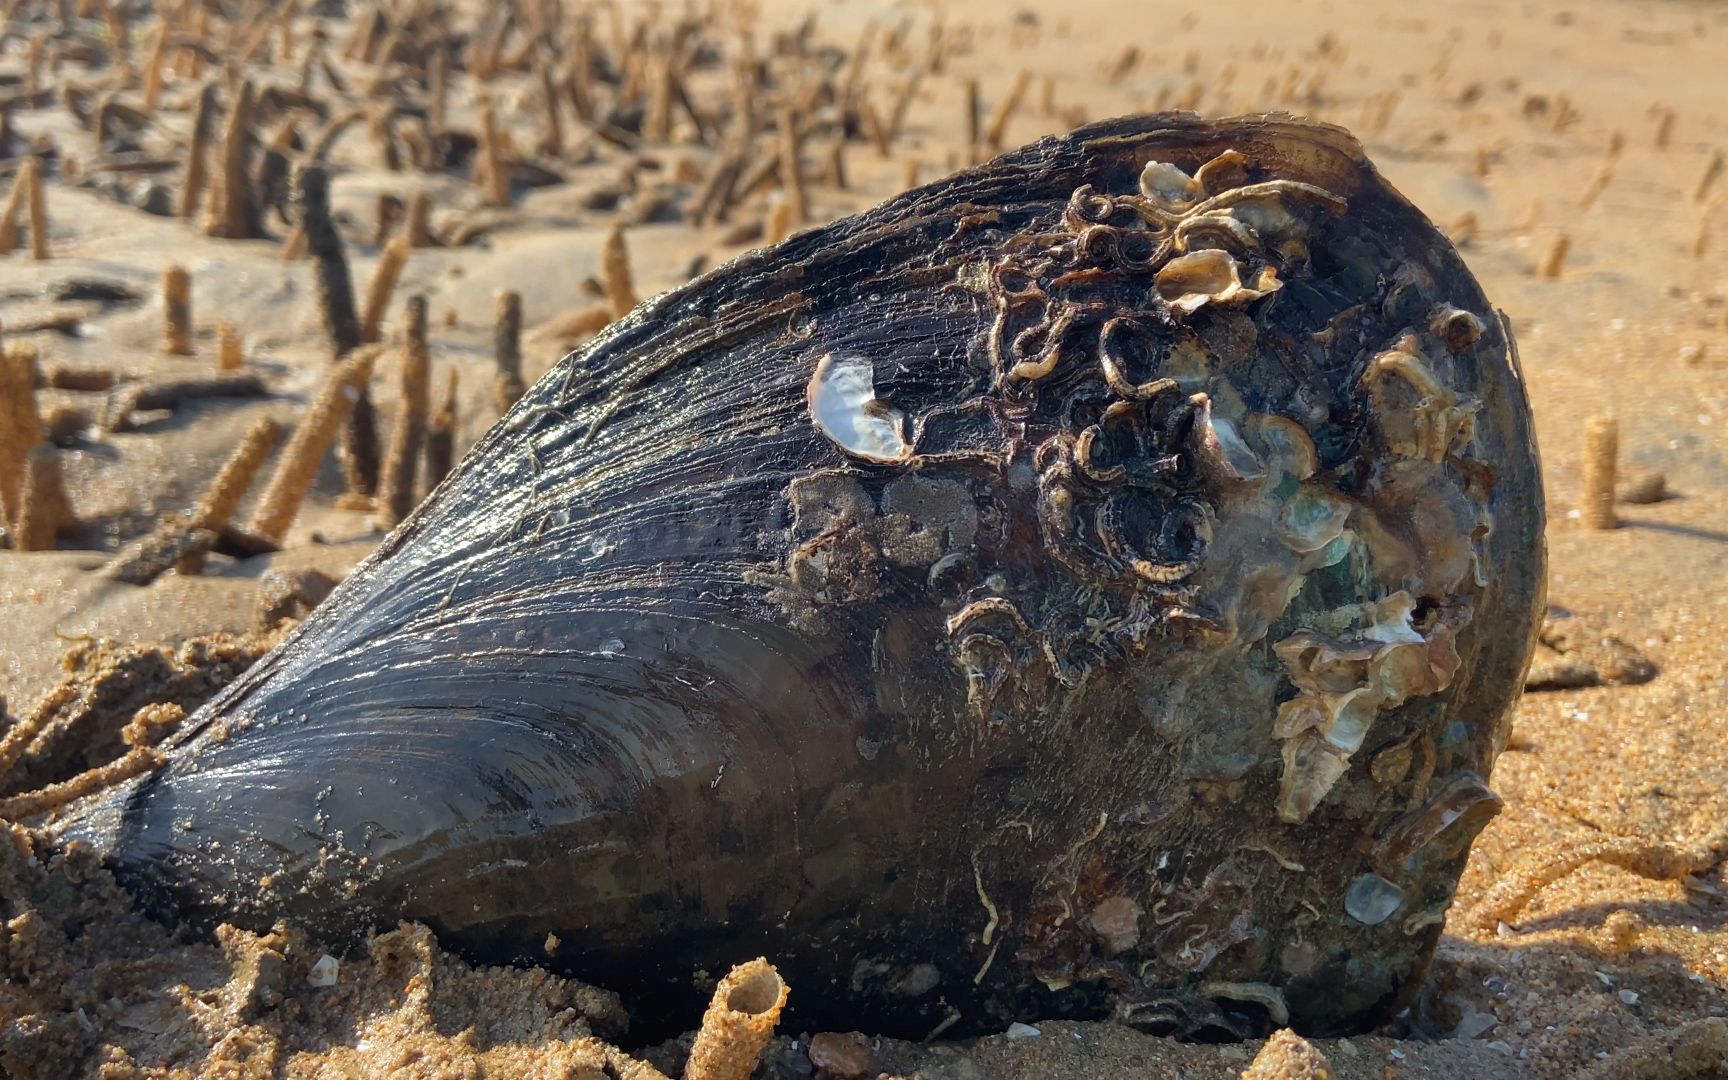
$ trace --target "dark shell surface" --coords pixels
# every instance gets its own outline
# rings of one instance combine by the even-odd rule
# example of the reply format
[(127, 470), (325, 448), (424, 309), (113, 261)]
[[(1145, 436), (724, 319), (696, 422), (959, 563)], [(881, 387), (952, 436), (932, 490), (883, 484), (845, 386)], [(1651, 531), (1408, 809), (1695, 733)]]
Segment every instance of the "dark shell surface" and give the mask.
[(293, 920), (340, 941), (414, 918), (473, 960), (546, 962), (624, 994), (647, 1037), (700, 1011), (692, 974), (765, 953), (793, 984), (794, 1025), (912, 1034), (997, 1030), (1010, 1019), (1102, 1015), (1181, 1036), (1360, 1031), (1400, 1008), (1431, 956), (1471, 840), (1499, 805), (1487, 785), (1543, 597), (1542, 497), (1526, 399), (1509, 332), (1442, 234), (1380, 178), (1343, 130), (1272, 116), (1218, 121), (1163, 115), (1110, 121), (1047, 140), (733, 262), (642, 307), (551, 372), (487, 435), (443, 486), (284, 644), (192, 719), (162, 770), (76, 812), (67, 829), (96, 841), (154, 909), (201, 923)]

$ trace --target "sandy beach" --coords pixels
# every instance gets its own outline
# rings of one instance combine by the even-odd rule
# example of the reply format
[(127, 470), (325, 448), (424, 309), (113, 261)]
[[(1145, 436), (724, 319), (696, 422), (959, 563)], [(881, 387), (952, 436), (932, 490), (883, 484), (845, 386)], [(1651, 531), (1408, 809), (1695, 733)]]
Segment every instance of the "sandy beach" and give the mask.
[[(501, 289), (519, 296), (521, 380), (532, 383), (611, 320), (617, 282), (607, 263), (608, 238), (622, 237), (634, 293), (647, 298), (783, 234), (862, 211), (910, 187), (1092, 119), (1181, 108), (1211, 117), (1282, 111), (1350, 128), (1383, 175), (1448, 235), (1514, 330), (1534, 412), (1548, 501), (1549, 620), (1492, 785), (1506, 806), (1476, 842), (1431, 972), (1413, 1007), (1385, 1030), (1355, 1038), (1188, 1045), (1104, 1023), (1051, 1022), (975, 1041), (906, 1043), (860, 1033), (781, 1030), (757, 1076), (984, 1078), (1222, 1077), (1703, 1077), (1728, 1075), (1728, 208), (1728, 7), (1702, 0), (1590, 0), (1412, 6), (1336, 0), (1230, 9), (1177, 3), (765, 3), (696, 5), (681, 98), (648, 96), (632, 131), (578, 112), (562, 67), (536, 61), (535, 19), (560, 43), (582, 12), (615, 61), (639, 25), (648, 41), (684, 17), (682, 4), (528, 4), (501, 35), (483, 5), (455, 3), (448, 18), (470, 44), (430, 127), (413, 41), (373, 28), (368, 4), (170, 6), (171, 35), (149, 5), (11, 4), (0, 49), (0, 187), (40, 168), (46, 221), (0, 257), (0, 325), (7, 354), (34, 358), (34, 407), (70, 507), (36, 544), (11, 527), (0, 558), (0, 733), (52, 705), (99, 743), (46, 749), (0, 779), (4, 798), (127, 753), (118, 732), (140, 708), (174, 701), (190, 711), (265, 650), (386, 537), (392, 518), (378, 490), (357, 494), (337, 451), (319, 455), (309, 491), (276, 536), (253, 529), (281, 448), (335, 369), (308, 231), (260, 198), (242, 238), (227, 237), (218, 190), (186, 217), (176, 214), (203, 86), (226, 87), (224, 65), (254, 88), (256, 141), (294, 158), (325, 137), (330, 210), (362, 308), (382, 264), (406, 254), (381, 315), (368, 393), (383, 438), (403, 419), (407, 298), (424, 296), (428, 430), (445, 431), (459, 459), (503, 414), (495, 321)], [(9, 823), (0, 868), (0, 1073), (14, 1077), (679, 1076), (690, 1039), (647, 1048), (628, 1038), (629, 1001), (539, 969), (472, 969), (406, 925), (317, 986), (324, 946), (292, 931), (205, 939), (148, 921), (88, 852), (60, 852), (36, 829)], [(727, 152), (713, 123), (734, 94), (728, 65), (748, 28), (751, 47), (787, 66), (828, 55), (890, 131), (814, 127), (802, 146), (803, 221), (772, 168), (712, 213), (702, 203)], [(229, 454), (266, 417), (282, 432), (229, 521), (139, 585), (114, 576), (142, 540), (191, 528)], [(1589, 426), (1600, 418), (1618, 427), (1616, 528), (1592, 528), (1585, 492)], [(162, 278), (174, 266), (190, 275), (190, 349), (174, 352)], [(411, 503), (442, 477), (410, 460)], [(415, 203), (430, 209), (425, 243), (408, 242)], [(174, 381), (163, 408), (127, 394)], [(205, 153), (220, 176), (220, 122)], [(547, 87), (562, 120), (548, 130)]]

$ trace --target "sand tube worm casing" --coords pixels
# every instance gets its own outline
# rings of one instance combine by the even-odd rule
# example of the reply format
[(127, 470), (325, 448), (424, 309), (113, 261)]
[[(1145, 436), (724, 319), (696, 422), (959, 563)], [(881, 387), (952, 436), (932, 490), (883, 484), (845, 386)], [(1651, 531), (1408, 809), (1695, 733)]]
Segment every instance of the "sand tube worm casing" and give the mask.
[(920, 1034), (958, 1014), (954, 1032), (998, 1029), (1009, 1018), (1108, 1013), (1153, 1031), (1361, 1030), (1398, 1009), (1431, 955), (1471, 839), (1499, 804), (1487, 786), (1543, 595), (1542, 499), (1524, 389), (1508, 331), (1445, 238), (1378, 175), (1343, 130), (1279, 117), (1112, 120), (1033, 145), (734, 262), (643, 305), (537, 384), (412, 517), (284, 644), (185, 725), (168, 765), (72, 819), (164, 914), (261, 926), (285, 916), (337, 937), (414, 917), (471, 958), (536, 961), (549, 931), (563, 941), (554, 963), (626, 995), (647, 1033), (701, 1007), (690, 973), (765, 954), (799, 990), (789, 1022)]

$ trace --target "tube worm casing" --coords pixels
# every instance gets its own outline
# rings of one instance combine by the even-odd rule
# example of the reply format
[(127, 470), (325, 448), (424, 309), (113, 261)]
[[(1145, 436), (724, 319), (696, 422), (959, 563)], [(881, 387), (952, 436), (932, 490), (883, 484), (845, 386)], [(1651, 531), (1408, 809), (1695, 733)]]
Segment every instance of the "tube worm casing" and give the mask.
[(1580, 508), (1585, 526), (1593, 530), (1607, 530), (1615, 528), (1618, 524), (1615, 506), (1617, 475), (1618, 433), (1616, 422), (1610, 417), (1590, 417), (1585, 426), (1585, 450), (1583, 464), (1583, 497)]
[(501, 411), (507, 411), (523, 394), (526, 388), (522, 375), (521, 337), (522, 305), (520, 293), (514, 290), (502, 290), (497, 294), (494, 342), (497, 372), (495, 381), (496, 397)]
[(747, 1080), (755, 1071), (761, 1052), (772, 1037), (790, 990), (774, 967), (763, 957), (735, 966), (718, 984), (702, 1020), (684, 1072), (684, 1080)]
[(23, 507), (28, 455), (42, 441), (42, 428), (37, 405), (36, 389), (38, 361), (35, 349), (15, 342), (0, 349), (0, 527), (11, 528), (17, 524)]
[(218, 360), (217, 366), (219, 371), (240, 371), (244, 366), (244, 348), (241, 334), (233, 323), (224, 321), (219, 323), (217, 328)]
[(188, 269), (179, 265), (172, 265), (163, 272), (164, 327), (161, 351), (173, 355), (188, 356), (194, 354), (193, 339), (191, 277)]
[(212, 80), (203, 86), (197, 99), (192, 119), (191, 142), (187, 157), (184, 177), (176, 208), (177, 216), (188, 219), (193, 218), (207, 183), (207, 169), (206, 158), (214, 120), (218, 82)]
[(457, 418), (457, 396), (459, 384), (459, 371), (453, 368), (448, 373), (445, 391), (438, 409), (428, 420), (422, 484), (422, 493), (429, 493), (439, 485), (451, 471), (454, 461), (454, 446)]
[(361, 320), (361, 339), (363, 343), (379, 342), (384, 316), (408, 257), (411, 242), (407, 236), (396, 236), (385, 245), (369, 285), (363, 314)]
[(255, 420), (201, 498), (192, 517), (197, 527), (219, 532), (231, 523), (260, 468), (278, 442), (281, 431), (280, 425), (270, 417), (261, 417)]
[(310, 489), (320, 465), (371, 374), (379, 348), (371, 347), (354, 352), (327, 375), (320, 391), (302, 415), (261, 498), (248, 529), (278, 542), (282, 539)]
[(426, 437), (430, 371), (427, 335), (428, 304), (424, 295), (409, 296), (405, 304), (404, 342), (401, 355), (399, 409), (384, 459), (376, 520), (379, 528), (392, 529), (406, 517), (414, 504), (416, 471)]
[(638, 300), (633, 284), (630, 260), (622, 225), (615, 222), (607, 235), (601, 251), (601, 281), (604, 294), (611, 306), (615, 317), (622, 317), (637, 305)]
[(45, 551), (54, 549), (56, 535), (78, 525), (66, 492), (58, 450), (50, 444), (43, 442), (30, 451), (26, 458), (24, 479), (16, 532), (17, 549), (27, 551)]
[(20, 169), (18, 178), (26, 187), (32, 258), (38, 262), (50, 258), (45, 190), (40, 157), (29, 155)]

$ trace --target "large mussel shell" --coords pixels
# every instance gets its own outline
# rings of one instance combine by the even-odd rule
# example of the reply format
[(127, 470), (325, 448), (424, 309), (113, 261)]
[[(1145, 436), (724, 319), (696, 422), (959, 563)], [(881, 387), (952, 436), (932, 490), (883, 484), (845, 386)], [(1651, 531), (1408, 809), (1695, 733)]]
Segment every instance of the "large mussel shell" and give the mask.
[(549, 932), (563, 941), (552, 963), (625, 994), (642, 1017), (694, 1015), (692, 972), (767, 953), (792, 980), (797, 1023), (914, 1033), (987, 1030), (1015, 1017), (1115, 1014), (1152, 1031), (1243, 1034), (1285, 1023), (1316, 1033), (1358, 1030), (1397, 1009), (1431, 953), (1471, 838), (1499, 804), (1484, 784), (1521, 676), (1542, 587), (1542, 503), (1527, 404), (1508, 331), (1444, 237), (1381, 179), (1343, 130), (1273, 116), (1217, 121), (1166, 114), (1107, 122), (1031, 146), (732, 263), (650, 302), (555, 368), (484, 438), (450, 479), (291, 638), (193, 718), (166, 767), (74, 817), (158, 911), (261, 927), (286, 916), (339, 939), (412, 917), (475, 960), (539, 960)]

